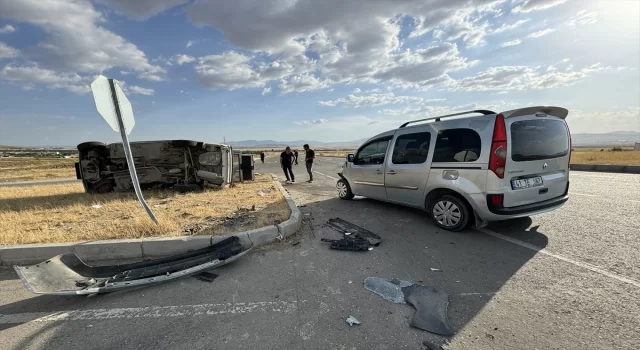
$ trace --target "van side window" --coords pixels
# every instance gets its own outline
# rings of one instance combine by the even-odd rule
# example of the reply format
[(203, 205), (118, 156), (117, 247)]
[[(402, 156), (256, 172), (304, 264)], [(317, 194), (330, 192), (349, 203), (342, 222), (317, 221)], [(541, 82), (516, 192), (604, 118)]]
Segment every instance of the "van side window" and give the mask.
[(478, 133), (471, 129), (462, 128), (458, 129), (439, 130), (437, 138), (432, 162), (474, 162), (480, 157), (481, 147), (481, 139)]
[(427, 132), (421, 132), (419, 133), (413, 133), (399, 136), (396, 140), (393, 151), (392, 158), (392, 164), (422, 164), (427, 160), (429, 148), (431, 133)]
[(385, 155), (389, 144), (389, 139), (383, 139), (385, 140), (380, 140), (370, 143), (359, 150), (354, 163), (358, 165), (384, 164)]

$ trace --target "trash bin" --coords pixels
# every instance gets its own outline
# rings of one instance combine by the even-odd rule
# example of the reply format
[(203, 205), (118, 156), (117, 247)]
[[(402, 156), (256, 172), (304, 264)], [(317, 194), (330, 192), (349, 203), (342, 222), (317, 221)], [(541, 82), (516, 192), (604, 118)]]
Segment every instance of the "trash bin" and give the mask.
[(254, 166), (254, 159), (252, 154), (242, 154), (241, 157), (241, 165), (240, 165), (242, 176), (242, 181), (252, 181), (255, 179)]

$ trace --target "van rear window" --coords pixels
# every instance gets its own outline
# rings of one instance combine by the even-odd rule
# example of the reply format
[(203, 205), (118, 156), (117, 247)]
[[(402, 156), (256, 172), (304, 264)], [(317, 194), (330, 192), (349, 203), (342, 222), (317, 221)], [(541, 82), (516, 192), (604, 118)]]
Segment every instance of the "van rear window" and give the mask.
[(511, 124), (511, 157), (513, 161), (532, 161), (563, 157), (567, 155), (569, 151), (569, 145), (567, 127), (563, 121), (555, 119), (536, 119), (532, 120), (517, 121)]

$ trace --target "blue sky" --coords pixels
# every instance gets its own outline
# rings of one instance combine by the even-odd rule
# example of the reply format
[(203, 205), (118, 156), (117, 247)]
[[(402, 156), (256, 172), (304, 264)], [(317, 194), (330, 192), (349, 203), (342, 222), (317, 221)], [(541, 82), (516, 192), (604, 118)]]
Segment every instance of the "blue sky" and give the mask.
[(213, 142), (248, 139), (346, 141), (360, 139), (400, 125), (403, 121), (468, 109), (481, 108), (502, 111), (530, 105), (557, 105), (570, 109), (568, 120), (573, 133), (623, 131), (640, 131), (640, 2), (635, 0), (412, 0), (328, 0), (320, 1), (298, 0), (227, 1), (207, 0), (0, 0), (0, 145), (71, 145), (90, 140), (113, 142), (119, 139), (96, 112), (89, 85), (98, 73), (120, 81), (133, 105), (137, 124), (131, 135), (132, 140), (171, 139), (194, 139)]

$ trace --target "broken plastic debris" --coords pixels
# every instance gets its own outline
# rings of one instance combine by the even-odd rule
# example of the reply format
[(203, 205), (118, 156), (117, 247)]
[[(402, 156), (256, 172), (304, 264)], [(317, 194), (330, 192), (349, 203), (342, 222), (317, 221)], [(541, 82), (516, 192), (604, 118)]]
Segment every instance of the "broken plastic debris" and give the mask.
[(344, 232), (344, 235), (350, 235), (353, 233), (349, 232)]
[(348, 284), (352, 284), (354, 282), (352, 281), (348, 281)]
[(442, 270), (435, 268), (430, 268), (431, 271), (434, 271), (438, 272), (442, 271)]
[(92, 208), (97, 209), (99, 209), (103, 207), (100, 205), (92, 205)]
[(261, 197), (264, 197), (265, 195), (266, 194), (262, 191), (258, 191), (260, 192), (257, 192), (257, 195)]
[(448, 322), (447, 312), (449, 301), (448, 294), (430, 286), (415, 284), (410, 286), (401, 288), (406, 301), (415, 307), (416, 311), (410, 325), (417, 328), (441, 335), (448, 336), (455, 334), (455, 332)]
[(373, 247), (369, 247), (368, 250), (371, 251), (373, 250)]
[(386, 279), (378, 277), (367, 277), (364, 282), (364, 288), (380, 296), (386, 300), (394, 303), (401, 304), (405, 304), (405, 297), (402, 291), (403, 287), (411, 286), (413, 283), (408, 281), (393, 279)]
[(351, 326), (353, 326), (355, 324), (361, 324), (361, 322), (354, 317), (350, 315), (346, 320), (347, 323)]

